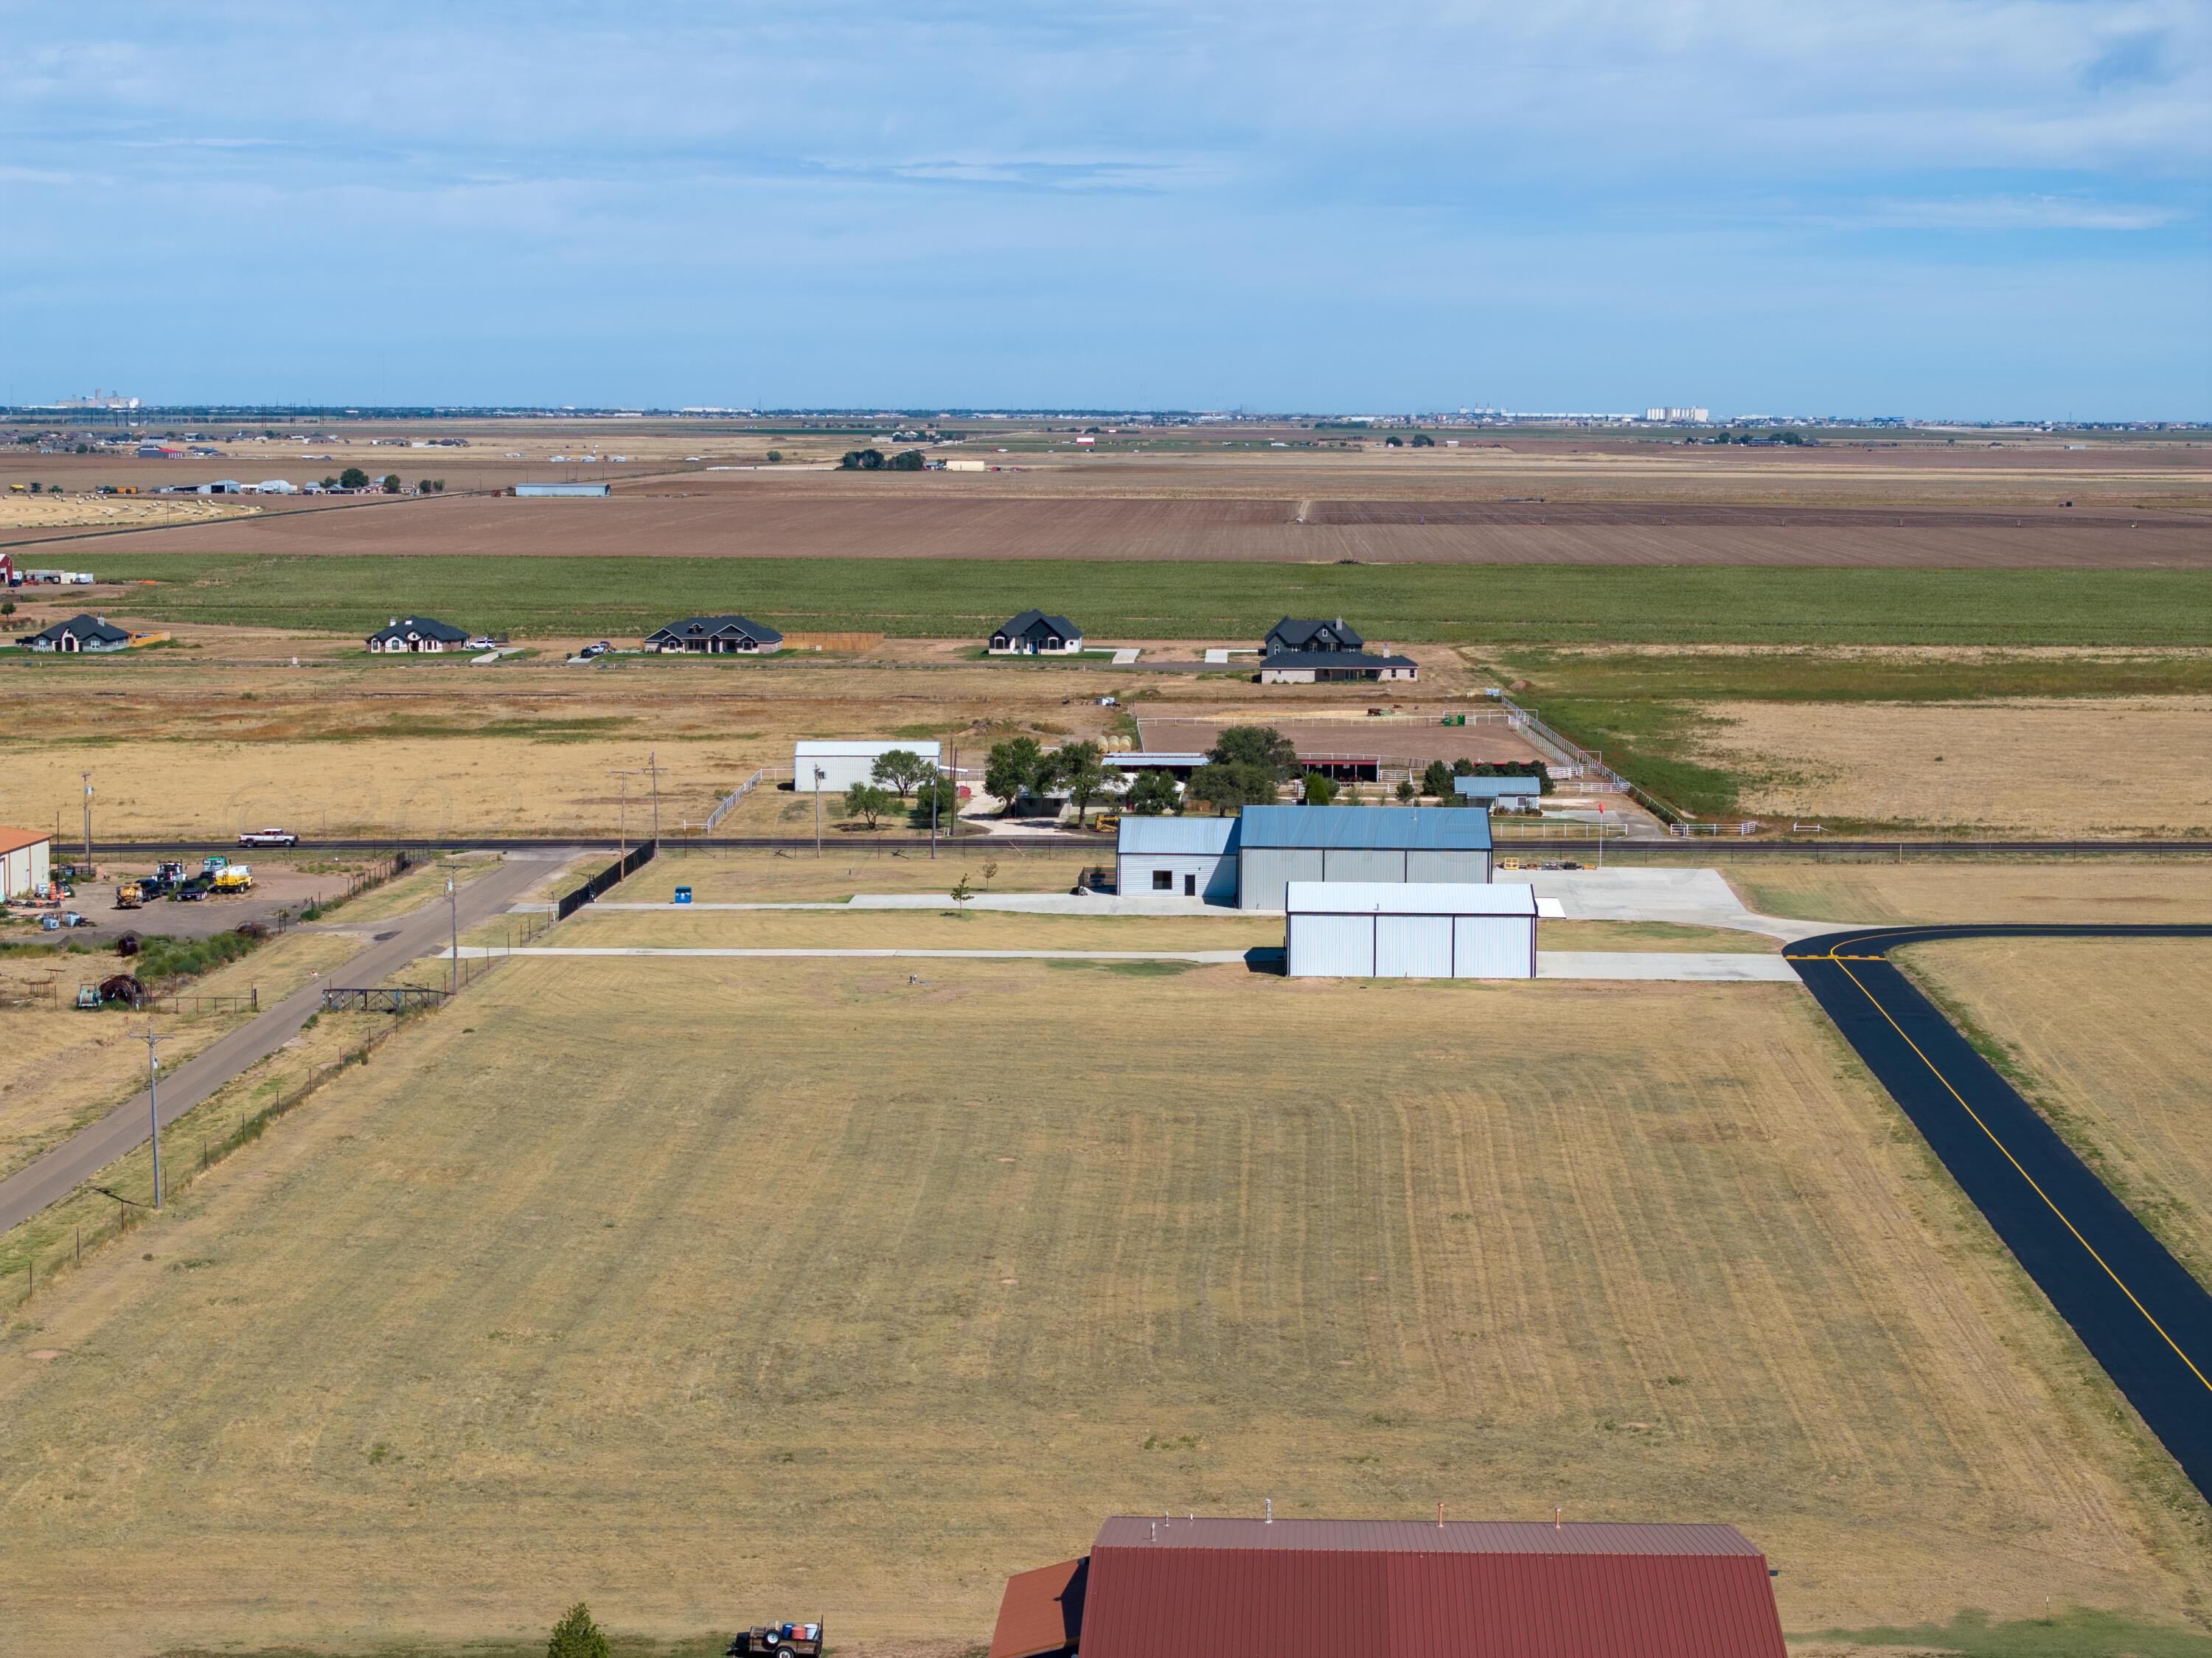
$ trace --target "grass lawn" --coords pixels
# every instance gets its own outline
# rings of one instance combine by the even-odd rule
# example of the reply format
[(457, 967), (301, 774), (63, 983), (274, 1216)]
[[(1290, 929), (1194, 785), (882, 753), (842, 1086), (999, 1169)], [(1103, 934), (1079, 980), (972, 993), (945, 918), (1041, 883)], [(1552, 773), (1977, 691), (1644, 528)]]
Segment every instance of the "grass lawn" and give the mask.
[(2147, 860), (2087, 857), (1987, 859), (1956, 856), (1890, 863), (1873, 858), (1835, 862), (1759, 857), (1729, 861), (1723, 850), (1712, 859), (1751, 907), (1760, 912), (1844, 923), (1928, 922), (2212, 923), (2212, 858), (2184, 856)]
[(1808, 1631), (2040, 1616), (2045, 1597), (2169, 1624), (2212, 1589), (2203, 1517), (2060, 1326), (1794, 987), (1297, 984), (1220, 966), (1153, 976), (945, 962), (915, 986), (902, 963), (518, 960), (423, 1020), (51, 1292), (0, 1340), (0, 1418), (23, 1447), (0, 1513), (13, 1637), (36, 1651), (526, 1640), (580, 1595), (614, 1629), (689, 1638), (776, 1610), (826, 1615), (851, 1653), (986, 1636), (1005, 1574), (1079, 1549), (1103, 1513), (1166, 1509), (1306, 1515), (1535, 1515), (1733, 1520), (1771, 1553), (1787, 1626)]
[(2212, 572), (2014, 570), (1986, 571), (1826, 569), (1277, 564), (1222, 562), (756, 559), (117, 553), (102, 559), (102, 576), (159, 582), (131, 595), (131, 613), (167, 620), (231, 623), (366, 635), (404, 592), (417, 613), (467, 618), (467, 626), (528, 637), (579, 631), (640, 637), (677, 614), (738, 608), (787, 631), (878, 631), (897, 637), (981, 637), (1006, 616), (1008, 593), (1047, 592), (1095, 638), (1256, 638), (1283, 613), (1353, 616), (1368, 637), (1400, 642), (2059, 644), (2212, 645)]

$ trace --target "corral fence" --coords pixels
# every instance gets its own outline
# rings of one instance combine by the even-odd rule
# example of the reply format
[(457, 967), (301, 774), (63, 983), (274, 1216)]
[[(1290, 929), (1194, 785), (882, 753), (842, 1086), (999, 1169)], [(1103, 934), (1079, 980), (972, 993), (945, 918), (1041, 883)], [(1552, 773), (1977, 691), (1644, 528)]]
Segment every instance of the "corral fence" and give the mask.
[[(244, 996), (145, 991), (133, 1004), (138, 1011), (257, 1013), (259, 1009), (257, 985)], [(119, 998), (112, 1005), (124, 1005)]]
[(617, 884), (653, 858), (659, 842), (648, 839), (585, 882), (583, 886), (560, 899), (556, 908), (556, 920), (564, 920)]
[(765, 767), (757, 770), (741, 783), (728, 795), (719, 801), (705, 821), (702, 832), (711, 834), (722, 820), (739, 802), (761, 784), (767, 774)]
[(1713, 837), (1726, 835), (1748, 836), (1757, 833), (1762, 826), (1759, 820), (1749, 820), (1730, 822), (1680, 820), (1667, 823), (1669, 834), (1676, 838)]
[(447, 993), (442, 990), (401, 986), (354, 987), (325, 986), (320, 992), (320, 1005), (323, 1011), (360, 1011), (399, 1015), (410, 1010), (440, 1006)]

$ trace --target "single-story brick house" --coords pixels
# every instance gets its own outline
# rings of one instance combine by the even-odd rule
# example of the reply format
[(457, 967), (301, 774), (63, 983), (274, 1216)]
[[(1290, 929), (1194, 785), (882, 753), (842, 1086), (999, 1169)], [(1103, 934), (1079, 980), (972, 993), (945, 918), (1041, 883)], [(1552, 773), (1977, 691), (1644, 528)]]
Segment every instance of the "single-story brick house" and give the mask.
[(465, 645), (470, 637), (465, 631), (431, 619), (393, 617), (387, 626), (367, 637), (367, 649), (373, 653), (420, 652), (437, 653)]
[(774, 651), (781, 646), (784, 636), (778, 631), (739, 615), (698, 616), (659, 628), (643, 641), (647, 649), (667, 653), (721, 654), (751, 654)]

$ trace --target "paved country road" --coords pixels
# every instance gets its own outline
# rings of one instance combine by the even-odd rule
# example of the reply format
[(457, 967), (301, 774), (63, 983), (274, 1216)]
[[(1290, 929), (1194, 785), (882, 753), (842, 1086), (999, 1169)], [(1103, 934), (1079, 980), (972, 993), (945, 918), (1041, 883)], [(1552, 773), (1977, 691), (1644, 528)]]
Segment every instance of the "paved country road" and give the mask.
[[(447, 948), (450, 923), (442, 893), (430, 904), (379, 929), (388, 935), (339, 968), (332, 979), (313, 984), (283, 1000), (161, 1077), (159, 1090), (161, 1122), (169, 1124), (292, 1038), (319, 1008), (322, 982), (373, 984), (410, 961)], [(149, 1097), (144, 1090), (0, 1183), (0, 1233), (37, 1214), (146, 1141), (149, 1135)], [(505, 909), (516, 897), (562, 867), (557, 861), (510, 858), (502, 867), (458, 888), (458, 922), (464, 930)]]
[(1968, 1041), (1885, 956), (1903, 943), (1985, 936), (2212, 937), (2212, 925), (1990, 925), (1853, 929), (1802, 941), (1788, 958), (1824, 1009), (1923, 1136), (1954, 1179), (2203, 1494), (2212, 1497), (2212, 1297)]

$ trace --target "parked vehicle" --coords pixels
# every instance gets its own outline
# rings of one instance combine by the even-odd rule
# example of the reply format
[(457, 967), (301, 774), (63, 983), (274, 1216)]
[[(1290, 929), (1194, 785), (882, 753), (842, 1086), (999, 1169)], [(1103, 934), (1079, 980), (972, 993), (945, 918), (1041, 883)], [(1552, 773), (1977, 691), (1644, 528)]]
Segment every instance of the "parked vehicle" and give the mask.
[(296, 833), (280, 828), (267, 828), (240, 833), (238, 844), (242, 847), (291, 847), (298, 844), (299, 838)]
[(754, 1627), (738, 1635), (726, 1649), (726, 1658), (817, 1658), (824, 1650), (823, 1627), (819, 1623), (785, 1623)]
[(232, 864), (214, 873), (212, 879), (213, 891), (224, 893), (242, 893), (251, 890), (253, 884), (250, 867), (240, 864)]
[(1109, 813), (1101, 814), (1093, 822), (1092, 826), (1097, 832), (1103, 833), (1117, 832), (1121, 820), (1120, 813)]
[(611, 649), (611, 641), (603, 640), (581, 646), (577, 654), (580, 659), (595, 659), (606, 654)]
[(213, 876), (228, 866), (229, 861), (226, 856), (218, 854), (204, 858), (200, 869), (204, 875)]
[(137, 881), (118, 883), (114, 907), (119, 910), (134, 910), (142, 907), (144, 902), (144, 893), (142, 883)]

